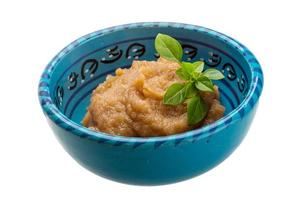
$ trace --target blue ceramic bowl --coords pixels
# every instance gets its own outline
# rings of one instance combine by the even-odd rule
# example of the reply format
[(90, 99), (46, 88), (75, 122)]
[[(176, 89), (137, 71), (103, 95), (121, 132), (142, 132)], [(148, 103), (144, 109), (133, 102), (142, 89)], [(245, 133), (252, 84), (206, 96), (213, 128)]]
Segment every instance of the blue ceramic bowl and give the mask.
[[(233, 152), (245, 136), (254, 116), (263, 85), (263, 75), (259, 63), (251, 52), (244, 46), (235, 40), (221, 33), (202, 27), (192, 25), (176, 23), (151, 23), (147, 22), (116, 26), (91, 33), (76, 40), (58, 53), (48, 65), (42, 75), (39, 85), (39, 97), (41, 105), (50, 126), (61, 144), (72, 157), (83, 166), (96, 174), (109, 179), (130, 184), (145, 185), (155, 185), (172, 183), (188, 179), (205, 172), (219, 164)], [(223, 72), (226, 78), (216, 83), (220, 89), (222, 102), (226, 108), (226, 113), (224, 117), (212, 124), (196, 130), (174, 135), (162, 137), (141, 138), (114, 136), (99, 132), (95, 132), (82, 126), (80, 122), (85, 114), (92, 91), (97, 85), (105, 80), (106, 75), (111, 74), (118, 68), (128, 68), (134, 60), (155, 60), (157, 56), (154, 47), (154, 38), (159, 33), (168, 34), (179, 40), (182, 44), (185, 55), (182, 59), (190, 61), (204, 60), (207, 67), (217, 68)]]

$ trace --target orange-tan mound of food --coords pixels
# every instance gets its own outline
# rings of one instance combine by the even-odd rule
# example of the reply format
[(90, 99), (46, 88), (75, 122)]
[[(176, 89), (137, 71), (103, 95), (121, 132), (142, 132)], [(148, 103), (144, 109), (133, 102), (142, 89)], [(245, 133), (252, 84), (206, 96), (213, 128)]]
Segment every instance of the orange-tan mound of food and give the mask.
[(172, 84), (178, 82), (184, 82), (176, 75), (175, 71), (179, 68), (179, 64), (161, 58), (157, 61), (134, 61), (130, 69), (117, 69), (115, 76), (109, 75), (104, 83), (100, 84), (93, 92), (88, 110), (82, 122), (84, 126), (88, 127), (92, 129), (116, 135), (141, 137), (158, 136), (162, 136), (174, 134), (186, 131), (212, 122), (222, 117), (225, 109), (220, 103), (218, 89), (215, 85), (215, 93), (205, 92), (201, 92), (201, 96), (208, 106), (209, 110), (205, 119), (194, 127), (188, 125), (187, 120), (187, 114), (186, 103), (175, 106), (164, 105), (162, 101), (166, 89)]

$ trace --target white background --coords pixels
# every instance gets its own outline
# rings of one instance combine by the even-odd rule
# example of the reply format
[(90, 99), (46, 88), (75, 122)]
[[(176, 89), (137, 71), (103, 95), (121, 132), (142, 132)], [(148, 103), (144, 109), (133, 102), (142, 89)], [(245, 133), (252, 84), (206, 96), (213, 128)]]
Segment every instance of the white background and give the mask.
[[(143, 1), (114, 0), (69, 2), (63, 1), (27, 1), (1, 1), (0, 6), (0, 102), (1, 133), (0, 140), (0, 199), (141, 199), (288, 199), (296, 199), (296, 171), (295, 88), (296, 72), (295, 68), (296, 54), (295, 7), (291, 1), (231, 1), (156, 1), (149, 0)], [(129, 186), (104, 179), (91, 173), (80, 166), (62, 149), (48, 126), (38, 103), (37, 92), (38, 81), (43, 69), (53, 56), (66, 45), (80, 36), (99, 29), (115, 25), (141, 21), (171, 21), (189, 23), (205, 26), (234, 37), (251, 49), (262, 65), (265, 77), (265, 84), (258, 111), (248, 135), (236, 151), (223, 163), (211, 171), (193, 179), (172, 185), (152, 187)]]

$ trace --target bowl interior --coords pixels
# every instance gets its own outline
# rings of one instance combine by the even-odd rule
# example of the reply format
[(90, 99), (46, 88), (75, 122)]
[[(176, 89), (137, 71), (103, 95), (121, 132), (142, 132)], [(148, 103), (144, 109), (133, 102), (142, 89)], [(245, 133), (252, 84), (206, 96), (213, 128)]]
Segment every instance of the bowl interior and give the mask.
[[(237, 50), (222, 39), (206, 32), (173, 27), (136, 27), (118, 30), (114, 29), (110, 32), (106, 33), (102, 32), (91, 34), (78, 40), (78, 42), (70, 44), (71, 51), (67, 52), (56, 62), (50, 83), (50, 95), (58, 109), (66, 116), (76, 123), (80, 124), (90, 100), (91, 94), (93, 90), (99, 83), (103, 82), (108, 74), (113, 74), (116, 68), (129, 68), (133, 60), (156, 60), (158, 56), (155, 52), (154, 43), (155, 36), (159, 33), (169, 34), (181, 42), (184, 52), (183, 61), (189, 61), (204, 60), (206, 64), (206, 68), (212, 67), (221, 70), (224, 74), (226, 78), (224, 80), (216, 82), (220, 89), (221, 100), (226, 109), (226, 114), (230, 112), (238, 106), (244, 99), (249, 89), (251, 80), (251, 73), (250, 68), (242, 56)], [(73, 45), (78, 47), (73, 48)]]

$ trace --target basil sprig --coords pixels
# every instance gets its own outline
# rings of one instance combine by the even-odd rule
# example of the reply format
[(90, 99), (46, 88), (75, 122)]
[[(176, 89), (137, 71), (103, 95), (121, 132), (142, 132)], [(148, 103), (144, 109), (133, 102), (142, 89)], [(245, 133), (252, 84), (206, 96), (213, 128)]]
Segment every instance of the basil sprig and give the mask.
[(208, 110), (207, 105), (201, 97), (199, 91), (214, 92), (214, 85), (212, 80), (219, 80), (224, 78), (224, 75), (218, 70), (212, 68), (204, 70), (204, 61), (190, 62), (182, 62), (183, 50), (181, 44), (175, 39), (167, 35), (163, 34), (158, 34), (155, 40), (155, 48), (159, 55), (164, 58), (175, 62), (179, 63), (181, 67), (176, 70), (176, 75), (177, 74), (179, 78), (185, 81), (185, 83), (175, 83), (168, 87), (164, 96), (163, 101), (164, 105), (171, 105), (173, 106), (181, 104), (186, 101), (187, 105), (187, 116), (189, 125), (194, 125), (203, 120), (207, 114)]

